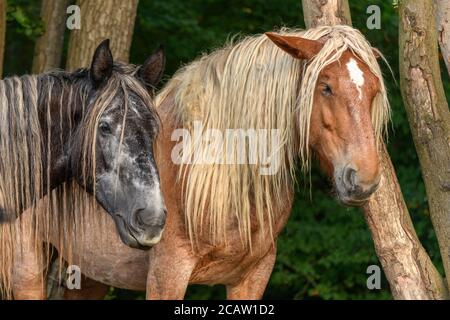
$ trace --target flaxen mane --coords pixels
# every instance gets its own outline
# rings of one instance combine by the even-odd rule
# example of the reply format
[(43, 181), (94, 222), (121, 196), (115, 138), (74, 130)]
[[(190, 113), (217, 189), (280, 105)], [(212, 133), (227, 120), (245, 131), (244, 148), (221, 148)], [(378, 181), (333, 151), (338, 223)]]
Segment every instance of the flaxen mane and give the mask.
[[(234, 220), (238, 225), (243, 243), (251, 248), (252, 219), (256, 219), (258, 226), (271, 232), (277, 207), (284, 206), (278, 199), (284, 199), (284, 193), (292, 186), (297, 159), (304, 170), (308, 170), (311, 156), (308, 146), (310, 121), (313, 103), (313, 94), (318, 75), (324, 67), (337, 60), (348, 49), (361, 59), (380, 80), (381, 91), (374, 101), (372, 120), (377, 141), (381, 140), (390, 116), (390, 109), (381, 72), (370, 45), (359, 31), (347, 26), (324, 26), (304, 31), (300, 30), (282, 29), (280, 34), (302, 37), (315, 40), (326, 39), (323, 48), (317, 56), (308, 62), (295, 59), (278, 48), (264, 35), (251, 36), (192, 62), (176, 73), (157, 98), (157, 106), (170, 94), (174, 99), (174, 112), (181, 126), (193, 132), (193, 121), (201, 121), (204, 129), (214, 128), (223, 132), (229, 128), (252, 129), (279, 129), (280, 144), (277, 152), (280, 159), (280, 169), (273, 175), (260, 175), (259, 164), (235, 165), (224, 164), (204, 165), (180, 166), (180, 176), (184, 181), (185, 215), (189, 235), (194, 245), (199, 235), (206, 232), (213, 243), (226, 242), (227, 223)], [(188, 155), (199, 149), (204, 150), (203, 142), (196, 140), (190, 150), (183, 150)], [(251, 208), (256, 209), (256, 217), (251, 217)], [(202, 230), (202, 224), (210, 226), (208, 230)]]

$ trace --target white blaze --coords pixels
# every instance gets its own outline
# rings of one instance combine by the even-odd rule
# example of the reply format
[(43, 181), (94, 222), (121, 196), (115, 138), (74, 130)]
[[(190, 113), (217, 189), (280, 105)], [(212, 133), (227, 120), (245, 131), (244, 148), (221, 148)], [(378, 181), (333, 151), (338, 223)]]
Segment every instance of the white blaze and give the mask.
[(349, 72), (350, 77), (352, 81), (356, 86), (359, 94), (359, 99), (362, 99), (362, 91), (361, 89), (364, 84), (364, 77), (363, 73), (359, 67), (357, 63), (352, 57), (349, 62), (346, 65)]

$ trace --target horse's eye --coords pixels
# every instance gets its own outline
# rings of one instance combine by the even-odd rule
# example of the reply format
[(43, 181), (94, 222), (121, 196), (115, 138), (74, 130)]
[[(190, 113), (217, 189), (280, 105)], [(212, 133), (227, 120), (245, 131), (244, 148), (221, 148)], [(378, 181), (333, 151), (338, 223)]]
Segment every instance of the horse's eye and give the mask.
[(333, 93), (333, 92), (330, 86), (326, 84), (323, 84), (322, 87), (322, 94), (327, 97), (332, 95)]
[(104, 122), (100, 122), (98, 128), (99, 129), (101, 133), (106, 134), (111, 134), (111, 132), (112, 132), (110, 127), (108, 123)]

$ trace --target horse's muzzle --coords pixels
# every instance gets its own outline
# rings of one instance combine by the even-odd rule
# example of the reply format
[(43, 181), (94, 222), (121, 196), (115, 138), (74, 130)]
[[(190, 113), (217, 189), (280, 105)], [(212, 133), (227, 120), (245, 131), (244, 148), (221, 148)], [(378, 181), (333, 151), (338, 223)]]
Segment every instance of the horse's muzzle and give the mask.
[(165, 208), (156, 212), (150, 208), (148, 209), (138, 209), (131, 213), (130, 218), (124, 218), (121, 214), (116, 215), (114, 219), (121, 239), (125, 244), (133, 248), (148, 250), (159, 242), (162, 236), (164, 230), (167, 212)]
[(139, 244), (143, 246), (150, 247), (156, 244), (160, 241), (165, 225), (166, 220), (167, 212), (166, 208), (156, 210), (150, 207), (151, 208), (140, 209), (136, 210), (133, 214), (131, 221), (131, 229), (135, 237)]
[(358, 174), (356, 170), (349, 166), (346, 166), (341, 170), (335, 173), (335, 183), (338, 196), (339, 200), (344, 204), (350, 206), (361, 206), (365, 204), (370, 197), (378, 188), (380, 181), (380, 177), (377, 177), (374, 182), (366, 183), (361, 183), (358, 178)]

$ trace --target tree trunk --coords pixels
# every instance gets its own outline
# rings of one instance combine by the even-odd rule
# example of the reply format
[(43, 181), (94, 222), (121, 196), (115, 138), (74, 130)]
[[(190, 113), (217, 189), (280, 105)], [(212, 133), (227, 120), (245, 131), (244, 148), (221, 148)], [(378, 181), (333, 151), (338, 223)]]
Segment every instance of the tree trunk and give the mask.
[[(395, 172), (386, 149), (383, 143), (380, 154), (383, 171), (382, 181), (379, 188), (364, 207), (366, 220), (371, 231), (376, 251), (390, 285), (392, 294), (395, 299), (446, 299), (448, 294), (442, 278), (437, 271), (417, 237), (400, 189)], [(309, 10), (314, 7), (314, 13), (304, 12), (306, 26), (308, 27), (326, 24), (334, 24), (352, 20), (348, 8), (348, 2), (344, 0), (337, 1), (303, 0), (303, 10)], [(337, 13), (338, 17), (326, 18), (327, 17)], [(328, 13), (321, 12), (326, 9)]]
[(322, 25), (337, 25), (341, 24), (348, 25), (352, 25), (351, 16), (348, 1), (334, 0), (323, 1), (317, 0), (303, 0), (302, 4), (305, 22), (307, 28), (310, 28)]
[(0, 0), (0, 78), (2, 78), (3, 73), (3, 69), (4, 53), (5, 47), (6, 27), (6, 7), (7, 5), (6, 0)]
[(35, 75), (50, 70), (55, 69), (60, 67), (63, 46), (66, 17), (66, 10), (70, 0), (42, 0), (41, 17), (44, 23), (45, 29), (45, 33), (37, 40), (35, 48), (32, 71)]
[(447, 286), (450, 287), (450, 113), (442, 83), (438, 58), (437, 35), (435, 25), (435, 12), (432, 0), (405, 0), (400, 2), (399, 36), (400, 40), (400, 81), (402, 94), (416, 149), (418, 154), (426, 189), (431, 218), (438, 240), (442, 258), (447, 277)]
[(438, 39), (441, 51), (447, 70), (450, 76), (450, 1), (436, 0), (434, 1), (436, 8), (436, 21), (438, 33)]
[(129, 51), (131, 44), (135, 18), (137, 9), (138, 0), (98, 0), (94, 1), (84, 0), (78, 0), (77, 3), (81, 10), (81, 30), (72, 30), (69, 42), (69, 51), (66, 69), (70, 71), (82, 67), (88, 67), (91, 61), (92, 56), (96, 48), (101, 41), (108, 38), (111, 40), (111, 49), (115, 60), (127, 62), (129, 58)]
[(376, 251), (390, 286), (392, 294), (395, 299), (444, 299), (448, 298), (445, 282), (437, 271), (419, 240), (416, 234), (398, 183), (393, 166), (384, 145), (381, 155), (383, 176), (379, 191), (374, 194), (364, 208), (366, 220), (371, 231)]

